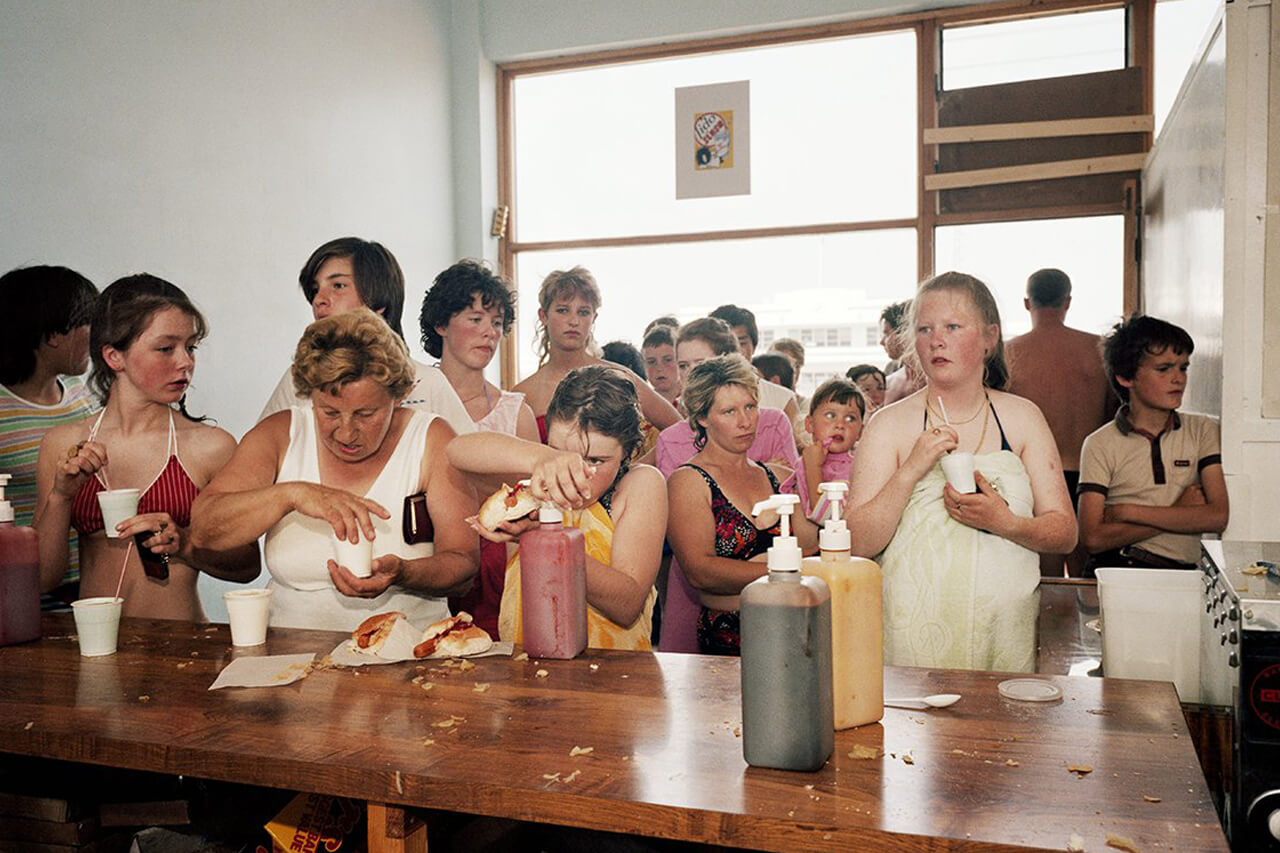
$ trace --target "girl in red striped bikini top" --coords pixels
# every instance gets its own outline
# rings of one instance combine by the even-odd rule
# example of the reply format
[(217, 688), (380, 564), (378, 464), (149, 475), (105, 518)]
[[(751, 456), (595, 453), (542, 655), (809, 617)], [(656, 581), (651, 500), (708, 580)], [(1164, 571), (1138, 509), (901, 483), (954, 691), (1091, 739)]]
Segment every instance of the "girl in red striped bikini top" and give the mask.
[[(72, 525), (81, 534), (81, 597), (113, 596), (119, 586), (126, 616), (197, 620), (205, 619), (195, 587), (199, 571), (243, 583), (258, 574), (257, 546), (220, 554), (193, 551), (187, 536), (191, 505), (200, 490), (233, 453), (236, 441), (227, 433), (190, 416), (183, 405), (194, 367), (194, 352), (206, 329), (204, 318), (179, 288), (150, 275), (136, 275), (115, 282), (100, 295), (91, 326), (92, 387), (106, 403), (98, 418), (62, 425), (47, 433), (40, 451), (38, 510), (35, 521), (42, 542), (40, 565), (42, 587), (55, 586), (67, 568), (66, 535)], [(104, 489), (143, 487), (138, 512), (115, 531), (105, 531), (98, 496)], [(168, 565), (167, 577), (147, 577), (137, 551), (140, 547)]]

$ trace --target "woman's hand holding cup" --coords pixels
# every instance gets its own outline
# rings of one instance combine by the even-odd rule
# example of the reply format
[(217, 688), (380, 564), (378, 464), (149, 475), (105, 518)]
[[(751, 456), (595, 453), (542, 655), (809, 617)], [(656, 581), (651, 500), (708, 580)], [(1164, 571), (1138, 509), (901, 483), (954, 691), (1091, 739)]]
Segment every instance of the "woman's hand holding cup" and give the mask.
[(916, 440), (911, 451), (902, 466), (915, 474), (914, 481), (918, 481), (932, 468), (945, 453), (955, 450), (958, 445), (958, 435), (950, 425), (944, 424), (923, 431)]
[(950, 484), (944, 486), (944, 506), (949, 516), (958, 522), (985, 532), (1003, 536), (1007, 530), (1009, 520), (1014, 518), (1008, 505), (991, 484), (980, 472), (975, 472), (974, 477), (978, 491), (972, 494), (965, 494), (958, 491)]
[(401, 578), (404, 570), (403, 560), (397, 555), (389, 554), (371, 560), (370, 575), (362, 577), (352, 573), (348, 568), (331, 559), (326, 563), (333, 585), (341, 594), (351, 597), (373, 598), (379, 596), (389, 587)]

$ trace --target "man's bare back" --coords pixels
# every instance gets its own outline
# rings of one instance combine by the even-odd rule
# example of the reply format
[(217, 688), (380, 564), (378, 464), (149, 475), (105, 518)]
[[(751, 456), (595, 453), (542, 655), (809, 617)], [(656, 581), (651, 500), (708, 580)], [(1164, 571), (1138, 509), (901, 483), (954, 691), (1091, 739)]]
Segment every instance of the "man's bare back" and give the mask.
[(1043, 325), (1007, 342), (1005, 348), (1011, 376), (1006, 390), (1034, 401), (1042, 411), (1055, 437), (1065, 471), (1079, 471), (1082, 442), (1086, 436), (1105, 423), (1115, 413), (1116, 401), (1104, 372), (1099, 350), (1100, 340), (1098, 336), (1061, 325)]

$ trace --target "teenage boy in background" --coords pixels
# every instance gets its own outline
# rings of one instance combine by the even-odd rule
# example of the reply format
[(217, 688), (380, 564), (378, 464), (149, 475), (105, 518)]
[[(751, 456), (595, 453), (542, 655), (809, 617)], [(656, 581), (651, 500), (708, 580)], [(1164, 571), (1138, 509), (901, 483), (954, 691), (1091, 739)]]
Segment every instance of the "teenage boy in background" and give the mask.
[(1092, 556), (1085, 574), (1106, 566), (1194, 569), (1199, 556), (1201, 534), (1223, 532), (1228, 522), (1229, 508), (1220, 452), (1220, 436), (1218, 420), (1205, 415), (1178, 412), (1186, 386), (1188, 366), (1194, 343), (1185, 330), (1156, 318), (1137, 315), (1115, 327), (1103, 344), (1103, 362), (1109, 380), (1123, 403), (1112, 422), (1091, 433), (1083, 442), (1079, 491), (1079, 518), (1081, 539)]

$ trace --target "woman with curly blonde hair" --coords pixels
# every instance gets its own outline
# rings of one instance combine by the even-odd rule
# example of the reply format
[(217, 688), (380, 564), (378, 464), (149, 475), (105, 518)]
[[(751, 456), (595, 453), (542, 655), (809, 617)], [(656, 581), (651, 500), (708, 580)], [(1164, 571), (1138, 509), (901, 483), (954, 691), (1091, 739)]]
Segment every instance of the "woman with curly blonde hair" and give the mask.
[[(373, 613), (396, 609), (421, 626), (448, 615), (444, 595), (471, 582), (477, 567), (477, 541), (463, 520), (477, 511), (475, 493), (443, 453), (455, 432), (444, 419), (400, 405), (414, 383), (414, 368), (404, 342), (371, 310), (360, 308), (313, 322), (297, 346), (292, 371), (294, 390), (312, 403), (269, 416), (246, 435), (232, 459), (201, 496), (193, 509), (192, 539), (200, 547), (212, 550), (232, 548), (266, 535), (265, 558), (272, 577), (271, 625), (349, 631)], [(401, 537), (401, 510), (405, 497), (424, 492), (435, 529), (434, 542), (407, 545)], [(359, 578), (334, 560), (334, 537), (352, 542), (372, 539), (372, 576)]]

